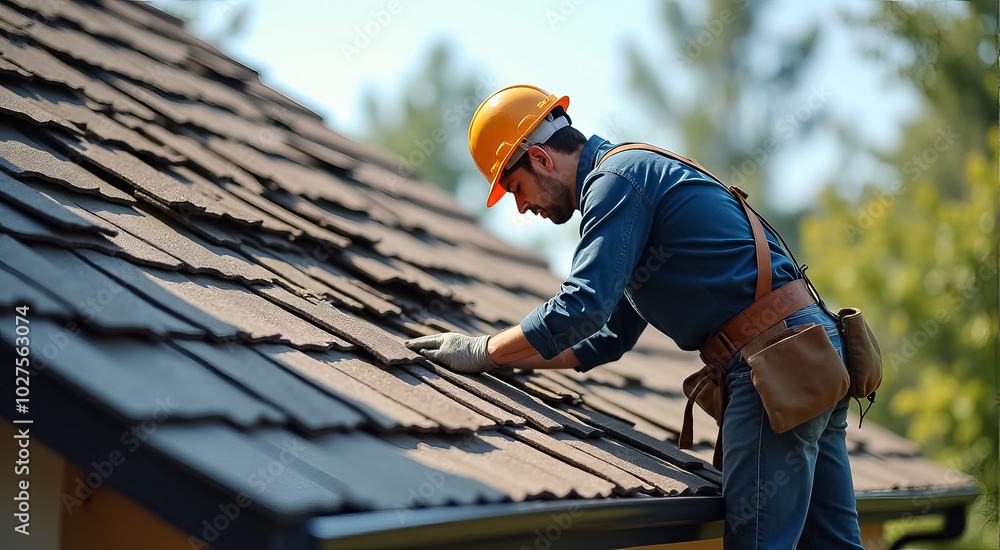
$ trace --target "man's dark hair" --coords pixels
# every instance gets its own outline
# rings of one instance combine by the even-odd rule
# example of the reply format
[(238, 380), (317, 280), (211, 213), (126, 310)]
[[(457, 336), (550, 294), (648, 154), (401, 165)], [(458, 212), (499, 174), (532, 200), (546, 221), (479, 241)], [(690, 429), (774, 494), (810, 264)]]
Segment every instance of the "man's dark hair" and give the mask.
[[(573, 153), (579, 149), (586, 143), (587, 139), (580, 131), (571, 126), (566, 126), (556, 131), (545, 143), (538, 145), (542, 145), (554, 151), (565, 154)], [(511, 173), (519, 168), (523, 168), (533, 175), (534, 171), (528, 154), (523, 154), (515, 164), (506, 167), (505, 174)], [(561, 116), (568, 116), (561, 107), (556, 107), (552, 112), (555, 119)]]

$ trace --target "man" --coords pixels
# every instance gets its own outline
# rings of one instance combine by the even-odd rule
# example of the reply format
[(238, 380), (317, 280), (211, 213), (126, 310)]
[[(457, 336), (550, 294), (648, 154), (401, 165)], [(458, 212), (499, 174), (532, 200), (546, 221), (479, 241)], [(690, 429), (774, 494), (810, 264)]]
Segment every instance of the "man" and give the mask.
[[(558, 294), (526, 316), (520, 324), (490, 336), (471, 337), (453, 332), (410, 340), (406, 345), (458, 372), (479, 373), (505, 364), (521, 368), (575, 368), (581, 372), (617, 359), (632, 348), (647, 323), (670, 337), (684, 350), (701, 349), (731, 319), (755, 302), (756, 297), (801, 278), (801, 274), (779, 245), (775, 235), (765, 233), (771, 268), (769, 289), (756, 289), (758, 278), (754, 239), (748, 216), (735, 196), (693, 163), (646, 150), (626, 150), (604, 157), (614, 146), (596, 135), (588, 139), (571, 125), (566, 112), (569, 101), (531, 86), (512, 86), (493, 94), (476, 111), (469, 130), (470, 150), (479, 169), (491, 183), (488, 207), (510, 192), (521, 214), (529, 211), (562, 225), (578, 210), (582, 213), (581, 236), (570, 273)], [(779, 435), (772, 430), (742, 355), (736, 352), (727, 363), (727, 400), (723, 424), (723, 492), (726, 502), (726, 548), (794, 548), (800, 540), (814, 548), (860, 548), (860, 535), (845, 441), (847, 398), (813, 419)], [(841, 341), (833, 320), (813, 303), (784, 317), (788, 327), (812, 322), (823, 325), (839, 353)]]

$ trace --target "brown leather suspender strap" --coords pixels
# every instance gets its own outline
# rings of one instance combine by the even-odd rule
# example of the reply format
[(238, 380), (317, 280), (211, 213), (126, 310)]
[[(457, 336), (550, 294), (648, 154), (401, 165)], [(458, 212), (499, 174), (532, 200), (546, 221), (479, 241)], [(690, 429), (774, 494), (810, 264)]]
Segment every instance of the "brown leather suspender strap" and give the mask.
[(735, 195), (747, 216), (751, 227), (755, 246), (755, 254), (758, 268), (755, 301), (758, 301), (771, 292), (772, 274), (769, 247), (767, 243), (763, 227), (759, 219), (746, 202), (746, 192), (732, 185), (728, 190)]
[(755, 300), (760, 300), (771, 291), (772, 275), (771, 270), (770, 253), (763, 227), (759, 219), (746, 202), (747, 194), (736, 186), (725, 186), (721, 180), (696, 162), (664, 149), (643, 143), (630, 143), (617, 146), (609, 150), (596, 162), (597, 167), (611, 155), (620, 152), (637, 149), (651, 151), (691, 166), (706, 174), (728, 190), (740, 204), (748, 218), (753, 235), (758, 271)]
[(642, 143), (628, 143), (614, 147), (607, 152), (597, 161), (596, 166), (598, 166), (609, 156), (615, 153), (629, 150), (640, 149), (655, 152), (694, 167), (708, 175), (716, 181), (724, 185), (720, 179), (715, 176), (696, 162), (676, 154), (665, 149)]

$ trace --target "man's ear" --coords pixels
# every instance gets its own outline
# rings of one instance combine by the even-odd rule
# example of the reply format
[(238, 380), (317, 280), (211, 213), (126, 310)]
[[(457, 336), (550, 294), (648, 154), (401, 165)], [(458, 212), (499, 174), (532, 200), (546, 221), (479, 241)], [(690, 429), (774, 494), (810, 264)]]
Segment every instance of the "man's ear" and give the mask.
[(536, 145), (531, 145), (526, 153), (529, 157), (533, 165), (536, 169), (540, 168), (547, 172), (551, 171), (554, 167), (553, 160), (547, 150), (540, 146)]

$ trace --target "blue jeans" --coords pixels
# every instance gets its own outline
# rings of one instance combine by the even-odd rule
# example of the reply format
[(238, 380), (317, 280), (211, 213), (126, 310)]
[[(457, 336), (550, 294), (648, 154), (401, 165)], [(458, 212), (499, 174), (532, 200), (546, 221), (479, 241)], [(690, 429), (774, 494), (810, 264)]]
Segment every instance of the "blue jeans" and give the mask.
[[(846, 417), (849, 401), (848, 396), (817, 417), (781, 434), (776, 434), (772, 429), (758, 393), (752, 382), (748, 363), (737, 353), (727, 378), (729, 397), (723, 424), (723, 492), (726, 510), (725, 549), (794, 549), (801, 540), (804, 546), (814, 548), (862, 548), (853, 487), (845, 440)], [(791, 327), (812, 322), (824, 325), (834, 345), (843, 358), (842, 344), (835, 324), (816, 304), (794, 313), (785, 320)]]

